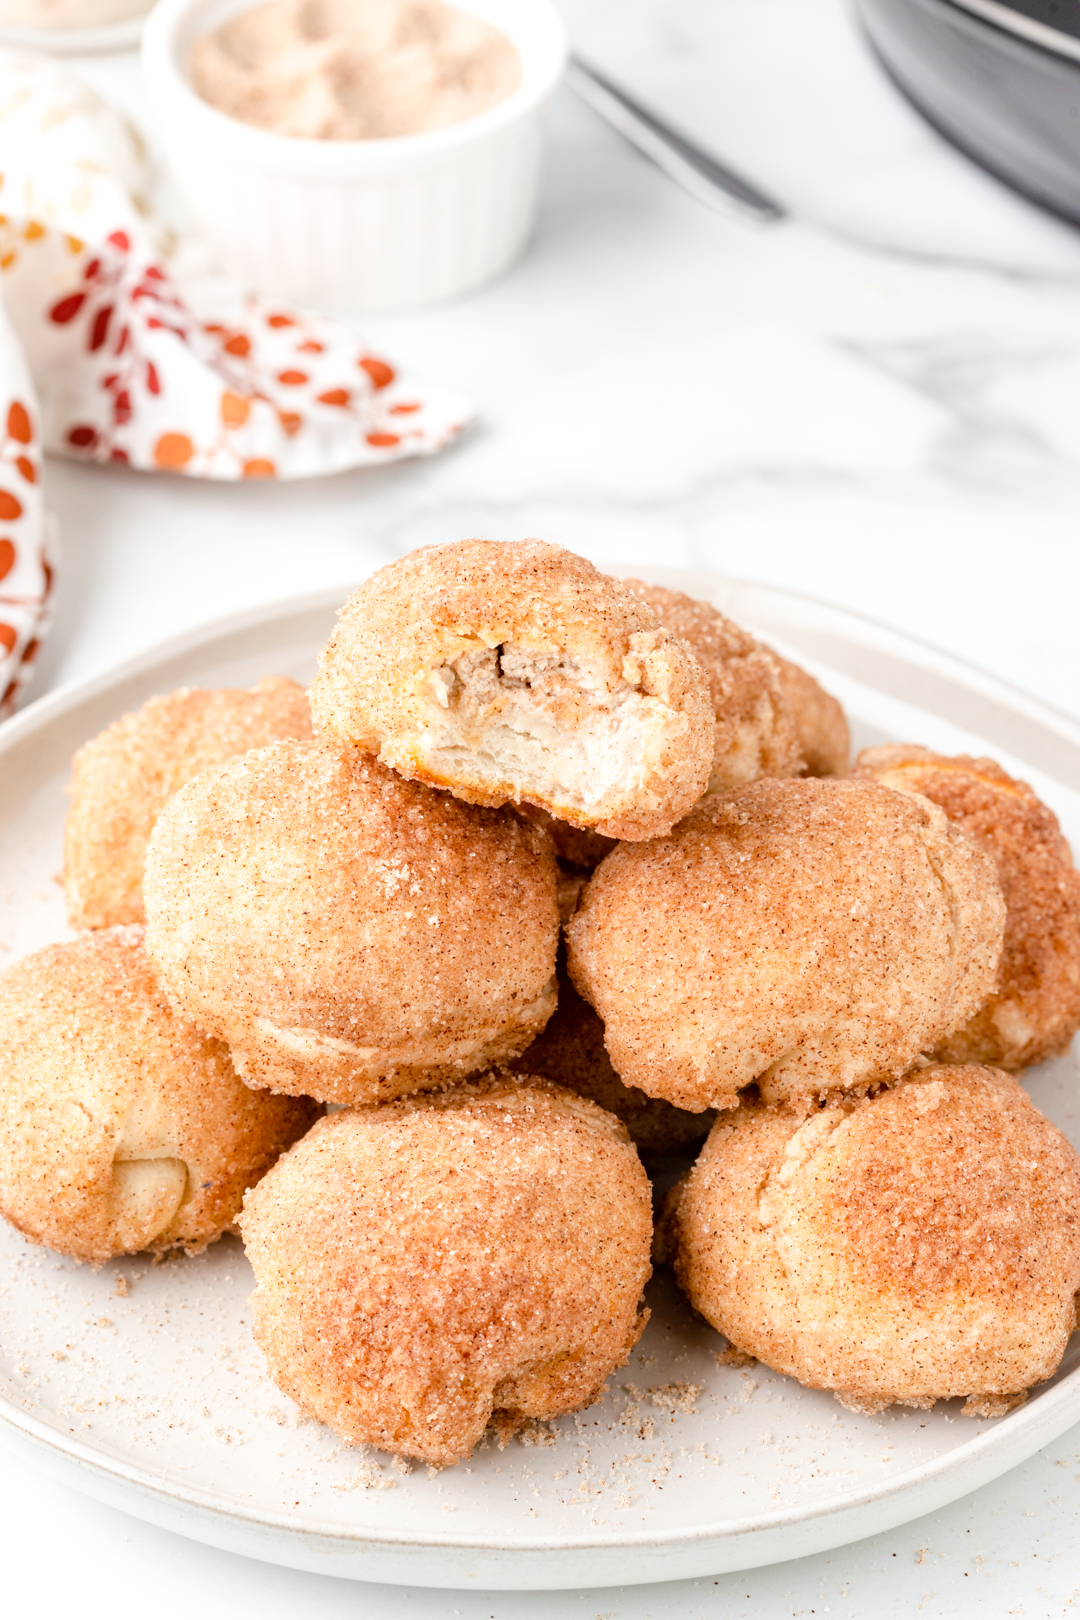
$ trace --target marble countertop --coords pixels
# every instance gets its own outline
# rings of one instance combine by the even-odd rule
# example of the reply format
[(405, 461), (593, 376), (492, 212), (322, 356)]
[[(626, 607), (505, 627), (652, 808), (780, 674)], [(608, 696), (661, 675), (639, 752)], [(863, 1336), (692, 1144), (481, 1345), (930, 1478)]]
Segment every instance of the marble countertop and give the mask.
[[(1080, 591), (1080, 234), (1040, 212), (952, 151), (908, 108), (871, 58), (843, 0), (562, 0), (579, 49), (789, 203), (794, 219), (768, 228), (734, 224), (684, 195), (564, 91), (552, 109), (544, 204), (530, 255), (498, 285), (450, 307), (358, 323), (381, 352), (476, 399), (481, 419), (451, 451), (431, 460), (293, 486), (215, 486), (53, 462), (47, 492), (63, 533), (59, 611), (30, 695), (106, 666), (187, 626), (260, 602), (339, 585), (417, 544), (478, 533), (505, 539), (535, 533), (607, 562), (704, 566), (837, 602), (938, 645), (1073, 713), (1080, 713), (1080, 641), (1072, 624)], [(0, 1459), (6, 1587), (26, 1595), (19, 1613), (111, 1615), (151, 1604), (157, 1620), (242, 1613), (534, 1619), (739, 1616), (967, 1614), (978, 1600), (989, 1613), (1059, 1616), (1075, 1597), (1080, 1438), (1076, 1430), (1024, 1467), (956, 1506), (868, 1543), (764, 1571), (620, 1592), (488, 1595), (374, 1589), (252, 1564), (127, 1519)], [(77, 69), (153, 131), (133, 56), (83, 60)]]

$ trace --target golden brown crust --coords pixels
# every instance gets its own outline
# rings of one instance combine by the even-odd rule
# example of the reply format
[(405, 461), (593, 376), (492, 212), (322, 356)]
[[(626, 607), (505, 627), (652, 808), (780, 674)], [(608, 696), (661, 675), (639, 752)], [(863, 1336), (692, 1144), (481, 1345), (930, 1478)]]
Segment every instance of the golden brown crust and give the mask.
[(72, 927), (93, 928), (144, 921), (142, 882), (145, 847), (158, 815), (170, 796), (190, 779), (236, 755), (286, 737), (301, 740), (311, 737), (310, 713), (303, 688), (285, 677), (266, 677), (251, 689), (184, 689), (150, 699), (140, 710), (126, 715), (80, 749), (73, 759), (72, 800), (65, 827), (64, 881)]
[(304, 1409), (348, 1439), (446, 1466), (468, 1457), (494, 1413), (512, 1420), (550, 1418), (594, 1401), (608, 1375), (625, 1360), (646, 1323), (638, 1304), (650, 1271), (651, 1208), (648, 1182), (622, 1126), (594, 1105), (544, 1081), (492, 1075), (449, 1092), (329, 1116), (315, 1128), (248, 1199), (240, 1225), (257, 1284), (253, 1300), (255, 1332), (275, 1381)]
[(318, 1112), (312, 1102), (254, 1094), (236, 1077), (227, 1049), (173, 1012), (146, 956), (138, 927), (117, 927), (47, 948), (9, 968), (0, 979), (0, 1212), (29, 1238), (95, 1265), (123, 1252), (203, 1249), (236, 1220), (244, 1192), (311, 1123)]
[(579, 995), (560, 960), (558, 976), (558, 1006), (544, 1030), (510, 1067), (523, 1073), (542, 1076), (584, 1096), (622, 1120), (642, 1157), (653, 1158), (681, 1153), (696, 1147), (707, 1135), (714, 1117), (713, 1112), (693, 1113), (675, 1107), (662, 1099), (650, 1097), (638, 1088), (625, 1086), (612, 1066), (604, 1042), (604, 1025), (595, 1012)]
[(714, 717), (714, 748), (708, 791), (722, 791), (765, 777), (793, 777), (802, 774), (805, 764), (795, 723), (781, 675), (779, 658), (709, 603), (669, 589), (631, 578), (625, 582), (628, 588), (654, 611), (659, 622), (691, 647), (706, 674)]
[(310, 695), (316, 728), (379, 757), (405, 777), (446, 788), (470, 802), (492, 805), (528, 801), (575, 825), (614, 837), (640, 839), (665, 831), (702, 795), (708, 778), (712, 723), (704, 675), (690, 649), (658, 625), (654, 614), (630, 590), (571, 553), (536, 540), (508, 543), (468, 540), (414, 552), (374, 574), (347, 603), (323, 655)]
[(169, 803), (154, 830), (146, 860), (147, 945), (170, 991), (197, 1022), (229, 1043), (239, 1072), (251, 1084), (336, 1102), (370, 1102), (407, 1093), (422, 1085), (446, 1085), (522, 1051), (555, 1008), (554, 972), (558, 930), (556, 867), (549, 839), (508, 811), (481, 810), (397, 776), (369, 757), (331, 744), (280, 743), (243, 756), (185, 786)]
[(616, 849), (596, 870), (567, 928), (570, 972), (579, 990), (601, 1015), (612, 1064), (625, 1082), (688, 1109), (733, 1107), (742, 1088), (756, 1081), (768, 1099), (811, 1098), (897, 1076), (976, 1009), (994, 983), (1005, 911), (991, 860), (971, 845), (930, 802), (861, 780), (765, 780), (724, 795), (710, 795), (665, 839)]
[(815, 1388), (831, 1389), (856, 1410), (876, 1410), (895, 1401), (924, 1408), (940, 1398), (969, 1396), (971, 1412), (986, 1411), (989, 1398), (1013, 1399), (1055, 1371), (1073, 1326), (1080, 1279), (1080, 1159), (1066, 1139), (1036, 1110), (1014, 1079), (995, 1069), (959, 1066), (926, 1068), (874, 1097), (842, 1100), (814, 1113), (747, 1105), (719, 1120), (668, 1218), (677, 1276), (694, 1304), (737, 1348)]
[(1026, 783), (1013, 779), (993, 760), (942, 756), (912, 744), (868, 749), (859, 756), (855, 774), (923, 795), (939, 805), (954, 824), (994, 860), (1008, 912), (996, 990), (964, 1026), (941, 1042), (934, 1051), (940, 1061), (991, 1063), (1015, 1072), (1066, 1050), (1080, 1023), (1080, 878), (1056, 817)]
[(776, 662), (781, 686), (794, 722), (807, 773), (818, 778), (847, 773), (850, 756), (850, 732), (842, 706), (802, 667), (768, 649)]

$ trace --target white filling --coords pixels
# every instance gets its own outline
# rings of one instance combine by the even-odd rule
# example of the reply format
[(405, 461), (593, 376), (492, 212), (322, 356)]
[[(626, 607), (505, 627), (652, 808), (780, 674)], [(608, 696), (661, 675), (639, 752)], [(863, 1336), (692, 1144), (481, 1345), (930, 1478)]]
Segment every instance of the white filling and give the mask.
[(665, 728), (657, 723), (664, 707), (623, 680), (610, 688), (594, 668), (561, 655), (530, 652), (509, 644), (464, 653), (450, 664), (434, 668), (426, 679), (430, 696), (420, 747), (425, 764), (438, 775), (466, 777), (500, 792), (510, 784), (517, 795), (594, 812), (615, 794), (619, 799), (640, 789), (656, 769)]
[(161, 1099), (153, 1095), (130, 1102), (116, 1138), (109, 1202), (110, 1224), (118, 1246), (130, 1252), (144, 1248), (172, 1223), (188, 1192), (188, 1167), (177, 1149)]
[(129, 1251), (136, 1251), (146, 1246), (170, 1225), (184, 1200), (188, 1179), (187, 1165), (182, 1159), (162, 1158), (118, 1161), (114, 1163), (110, 1200), (110, 1223), (118, 1246)]

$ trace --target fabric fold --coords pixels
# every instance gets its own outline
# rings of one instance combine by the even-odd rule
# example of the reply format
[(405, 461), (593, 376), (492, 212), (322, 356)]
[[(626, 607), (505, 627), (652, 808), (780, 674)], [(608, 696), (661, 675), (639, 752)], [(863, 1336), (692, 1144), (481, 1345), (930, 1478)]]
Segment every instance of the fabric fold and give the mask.
[(311, 477), (431, 453), (449, 443), (473, 413), (457, 394), (418, 382), (372, 351), (344, 324), (252, 298), (215, 318), (200, 318), (162, 258), (169, 233), (145, 205), (146, 169), (139, 141), (116, 112), (50, 60), (0, 53), (0, 283), (9, 318), (22, 344), (39, 395), (45, 450), (81, 459), (216, 479)]
[(171, 232), (147, 205), (148, 171), (140, 139), (119, 114), (52, 59), (0, 52), (0, 718), (12, 712), (49, 619), (53, 574), (41, 483), (43, 450), (87, 461), (218, 480), (314, 477), (436, 452), (454, 438), (474, 412), (463, 397), (404, 375), (342, 323), (250, 297), (212, 317), (198, 311), (170, 266)]
[(10, 714), (29, 674), (49, 616), (53, 574), (48, 552), (48, 535), (41, 488), (41, 437), (37, 401), (21, 349), (0, 306), (0, 720)]

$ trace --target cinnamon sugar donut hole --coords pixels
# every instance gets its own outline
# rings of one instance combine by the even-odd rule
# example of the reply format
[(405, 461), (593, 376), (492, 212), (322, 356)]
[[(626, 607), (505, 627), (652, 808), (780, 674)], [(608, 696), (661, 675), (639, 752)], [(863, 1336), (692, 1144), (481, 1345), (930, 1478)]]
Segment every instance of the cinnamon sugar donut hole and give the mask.
[(1080, 877), (1056, 817), (1026, 783), (1013, 779), (992, 759), (942, 756), (912, 744), (867, 749), (858, 758), (855, 774), (930, 798), (964, 834), (994, 860), (1008, 912), (996, 990), (962, 1027), (937, 1044), (935, 1055), (943, 1062), (982, 1062), (1017, 1071), (1065, 1051), (1080, 1025)]
[(232, 1225), (244, 1193), (311, 1124), (318, 1110), (308, 1101), (254, 1094), (237, 1078), (226, 1048), (173, 1011), (147, 960), (139, 927), (115, 927), (46, 948), (0, 974), (0, 1210), (25, 1236), (93, 1265), (133, 1251), (200, 1250)]
[(366, 1103), (448, 1083), (522, 1052), (554, 1011), (558, 925), (556, 866), (549, 839), (508, 811), (483, 810), (399, 777), (369, 757), (337, 744), (284, 742), (249, 753), (190, 783), (171, 799), (155, 827), (147, 854), (145, 887), (149, 949), (169, 990), (197, 1024), (229, 1043), (237, 1069), (250, 1085), (342, 1103)]
[(1055, 1372), (1076, 1322), (1080, 1269), (1080, 1156), (1033, 1104), (1016, 1081), (999, 1070), (973, 1066), (924, 1068), (874, 1097), (840, 1100), (812, 1113), (748, 1104), (718, 1120), (692, 1172), (675, 1191), (664, 1224), (678, 1279), (694, 1305), (736, 1348), (811, 1387), (831, 1391), (854, 1410), (874, 1412), (893, 1403), (928, 1409), (938, 1399), (965, 1396), (967, 1415), (998, 1415)]
[(841, 775), (847, 769), (851, 739), (842, 707), (807, 671), (776, 653), (726, 617), (710, 603), (669, 589), (632, 579), (625, 584), (654, 610), (660, 623), (691, 646), (707, 676), (715, 719), (714, 756), (708, 791), (723, 790), (764, 777)]
[(146, 845), (158, 814), (172, 794), (194, 777), (233, 756), (283, 738), (302, 740), (311, 736), (310, 714), (304, 689), (285, 677), (266, 677), (251, 689), (183, 689), (151, 699), (134, 713), (126, 715), (80, 749), (73, 758), (72, 801), (65, 827), (64, 884), (72, 927), (93, 928), (143, 921), (142, 878)]
[(255, 1276), (254, 1330), (275, 1382), (305, 1411), (346, 1438), (444, 1467), (467, 1458), (494, 1415), (504, 1425), (555, 1417), (596, 1400), (608, 1375), (625, 1361), (646, 1323), (638, 1305), (650, 1273), (651, 1203), (648, 1180), (621, 1123), (592, 1104), (542, 1080), (495, 1075), (441, 1093), (330, 1115), (317, 1125), (247, 1200), (240, 1226)]
[(625, 586), (652, 609), (660, 623), (690, 646), (705, 672), (714, 716), (713, 754), (707, 791), (722, 791), (766, 777), (794, 777), (804, 773), (805, 762), (794, 718), (781, 681), (778, 658), (709, 603), (669, 589), (630, 578)]
[(714, 728), (705, 677), (690, 648), (658, 624), (655, 613), (630, 590), (576, 555), (538, 540), (505, 544), (473, 539), (414, 552), (374, 574), (349, 600), (323, 653), (310, 696), (316, 729), (377, 756), (407, 778), (447, 788), (460, 798), (484, 805), (530, 802), (575, 826), (622, 839), (643, 839), (665, 832), (697, 801), (708, 783)]
[(765, 647), (775, 661), (781, 686), (794, 723), (807, 774), (816, 777), (842, 775), (848, 770), (851, 744), (849, 727), (841, 704), (805, 669)]
[(560, 963), (557, 1008), (542, 1033), (510, 1067), (525, 1074), (543, 1076), (592, 1101), (621, 1119), (645, 1163), (692, 1151), (705, 1139), (715, 1116), (712, 1111), (692, 1113), (624, 1084), (613, 1068), (604, 1043), (604, 1025), (593, 1009), (582, 999)]
[(569, 974), (603, 1020), (610, 1059), (623, 1082), (689, 1110), (733, 1107), (741, 1089), (756, 1081), (769, 1101), (814, 1098), (900, 1076), (923, 1053), (969, 1018), (993, 987), (1004, 925), (1004, 906), (991, 859), (973, 845), (928, 801), (862, 780), (763, 780), (725, 795), (709, 795), (666, 839), (616, 849), (597, 867), (567, 928)]

